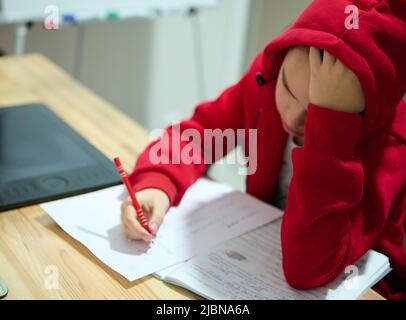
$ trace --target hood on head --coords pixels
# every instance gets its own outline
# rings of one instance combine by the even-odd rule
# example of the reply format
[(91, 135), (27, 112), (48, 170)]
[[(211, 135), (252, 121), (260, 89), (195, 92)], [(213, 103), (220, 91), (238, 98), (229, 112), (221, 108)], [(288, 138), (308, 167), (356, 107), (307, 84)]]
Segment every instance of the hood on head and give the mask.
[[(271, 42), (265, 49), (263, 57), (263, 76), (268, 79), (276, 79), (280, 68), (287, 51), (291, 46), (313, 46), (327, 51), (339, 59), (356, 74), (361, 83), (365, 96), (366, 106), (360, 139), (364, 138), (373, 132), (389, 124), (395, 115), (396, 109), (406, 92), (406, 0), (315, 0), (309, 5), (292, 26)], [(357, 7), (359, 12), (358, 29), (346, 29), (346, 19), (351, 15), (345, 12), (349, 5)]]

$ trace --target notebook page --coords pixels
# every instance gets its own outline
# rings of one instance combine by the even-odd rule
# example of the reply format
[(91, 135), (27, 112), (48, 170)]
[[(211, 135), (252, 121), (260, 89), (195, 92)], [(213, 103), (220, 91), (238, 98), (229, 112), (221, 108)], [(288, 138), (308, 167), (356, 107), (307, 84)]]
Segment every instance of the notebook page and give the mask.
[(272, 209), (267, 205), (247, 195), (235, 191), (229, 186), (202, 178), (188, 190), (180, 206), (169, 211), (153, 245), (149, 245), (141, 241), (129, 241), (122, 234), (120, 219), (120, 206), (123, 193), (123, 186), (118, 186), (83, 195), (47, 203), (41, 206), (64, 230), (87, 247), (91, 252), (108, 266), (128, 279), (132, 281), (187, 260), (193, 256), (227, 240), (238, 236), (265, 224), (279, 217), (281, 212)]
[(282, 271), (282, 259), (280, 241), (280, 231), (281, 219), (220, 245), (206, 254), (195, 257), (168, 275), (165, 280), (185, 287), (209, 299), (242, 299), (256, 299), (260, 300), (271, 299), (356, 299), (370, 284), (368, 280), (375, 277), (387, 262), (387, 257), (375, 252), (369, 252), (359, 263), (360, 274), (358, 278), (358, 287), (352, 287), (341, 278), (327, 286), (318, 289), (303, 291), (293, 289), (287, 284)]

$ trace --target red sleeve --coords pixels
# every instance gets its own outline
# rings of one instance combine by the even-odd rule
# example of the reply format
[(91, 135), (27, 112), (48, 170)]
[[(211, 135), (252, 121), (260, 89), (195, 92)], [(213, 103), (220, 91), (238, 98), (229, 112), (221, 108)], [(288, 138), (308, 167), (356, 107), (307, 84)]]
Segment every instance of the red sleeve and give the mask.
[(307, 289), (324, 285), (339, 276), (344, 270), (346, 266), (354, 262), (368, 249), (371, 243), (368, 239), (362, 238), (362, 221), (366, 209), (364, 205), (368, 200), (364, 192), (364, 172), (363, 165), (355, 155), (355, 147), (360, 130), (362, 115), (340, 112), (320, 107), (310, 104), (305, 125), (305, 142), (303, 147), (294, 149), (292, 153), (293, 175), (289, 190), (287, 205), (283, 219), (281, 235), (283, 258), (283, 267), (286, 279), (291, 286), (300, 289)]
[[(130, 180), (136, 190), (151, 188), (157, 188), (166, 192), (170, 199), (172, 205), (178, 205), (187, 189), (199, 178), (205, 173), (211, 163), (226, 155), (227, 151), (232, 151), (224, 147), (221, 154), (214, 152), (214, 141), (212, 141), (213, 148), (209, 151), (204, 149), (205, 144), (204, 129), (221, 130), (232, 129), (235, 134), (237, 129), (244, 128), (244, 105), (247, 97), (246, 90), (248, 79), (255, 79), (255, 74), (263, 55), (259, 55), (255, 60), (248, 73), (236, 84), (225, 90), (215, 101), (205, 102), (197, 106), (193, 115), (190, 119), (181, 122), (177, 130), (169, 126), (161, 139), (150, 144), (140, 156), (133, 171), (130, 175)], [(183, 138), (189, 129), (194, 129), (201, 136), (201, 141), (197, 143), (193, 156), (197, 160), (190, 164), (183, 161), (180, 156), (185, 149), (190, 149), (190, 140)], [(168, 139), (165, 149), (165, 157), (169, 160), (165, 163), (156, 163), (152, 160), (150, 155), (156, 153), (158, 143), (163, 144), (164, 136)]]

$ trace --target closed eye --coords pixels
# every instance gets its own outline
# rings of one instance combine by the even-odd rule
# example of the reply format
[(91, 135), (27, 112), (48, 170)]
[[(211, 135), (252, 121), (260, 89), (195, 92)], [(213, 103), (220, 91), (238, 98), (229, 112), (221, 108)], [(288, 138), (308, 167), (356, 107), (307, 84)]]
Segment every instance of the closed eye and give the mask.
[(285, 68), (283, 68), (282, 73), (282, 81), (283, 85), (290, 95), (298, 102), (300, 101), (294, 96), (289, 87), (286, 81)]

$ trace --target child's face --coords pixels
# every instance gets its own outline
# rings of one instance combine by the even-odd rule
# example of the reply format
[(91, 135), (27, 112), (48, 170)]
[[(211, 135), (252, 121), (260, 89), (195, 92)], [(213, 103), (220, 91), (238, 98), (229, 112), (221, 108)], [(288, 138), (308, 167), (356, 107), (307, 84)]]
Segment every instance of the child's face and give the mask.
[(275, 95), (277, 108), (280, 114), (286, 132), (293, 136), (299, 145), (303, 145), (304, 127), (309, 99), (310, 68), (309, 61), (309, 47), (293, 47), (288, 52), (280, 70), (277, 82)]

